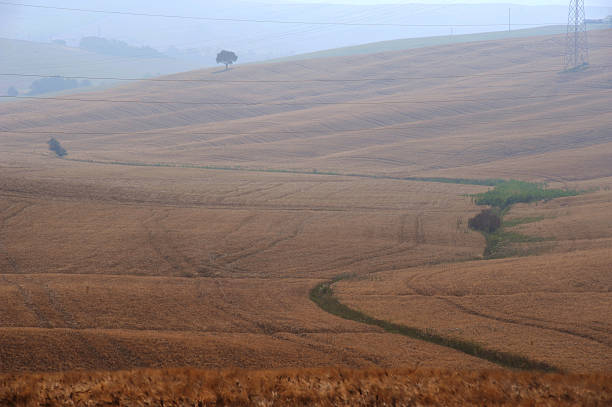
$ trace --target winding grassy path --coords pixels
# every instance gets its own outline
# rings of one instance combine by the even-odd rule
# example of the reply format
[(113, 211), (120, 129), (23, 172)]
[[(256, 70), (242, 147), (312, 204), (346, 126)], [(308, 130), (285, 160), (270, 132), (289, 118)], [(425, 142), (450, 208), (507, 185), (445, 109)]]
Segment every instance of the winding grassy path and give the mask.
[[(544, 362), (533, 360), (518, 354), (491, 349), (478, 343), (453, 337), (447, 337), (431, 331), (390, 322), (372, 317), (341, 303), (333, 294), (332, 284), (345, 279), (349, 279), (350, 275), (341, 275), (329, 281), (319, 284), (310, 291), (310, 299), (326, 312), (350, 320), (382, 328), (387, 332), (397, 334), (443, 346), (480, 358), (507, 368), (523, 370), (534, 370), (550, 372), (561, 372), (559, 368)], [(476, 195), (476, 203), (480, 205), (490, 205), (498, 210), (501, 223), (498, 233), (483, 232), (487, 242), (487, 246), (485, 250), (485, 258), (490, 257), (494, 250), (490, 247), (494, 241), (499, 246), (504, 239), (503, 224), (503, 216), (515, 202), (532, 202), (564, 196), (572, 196), (577, 195), (578, 191), (560, 190), (556, 189), (548, 190), (541, 184), (510, 180), (491, 184), (496, 188)], [(495, 180), (481, 180), (484, 184)], [(463, 180), (457, 180), (457, 183), (463, 183)]]
[(346, 319), (379, 327), (390, 333), (397, 334), (451, 348), (466, 354), (486, 360), (504, 367), (520, 370), (533, 370), (549, 372), (562, 372), (559, 368), (543, 362), (533, 360), (517, 354), (490, 349), (478, 343), (457, 338), (446, 337), (432, 332), (375, 318), (367, 315), (360, 311), (353, 309), (342, 303), (333, 295), (332, 285), (339, 281), (349, 278), (346, 274), (315, 286), (310, 292), (310, 299), (323, 310), (333, 315)]

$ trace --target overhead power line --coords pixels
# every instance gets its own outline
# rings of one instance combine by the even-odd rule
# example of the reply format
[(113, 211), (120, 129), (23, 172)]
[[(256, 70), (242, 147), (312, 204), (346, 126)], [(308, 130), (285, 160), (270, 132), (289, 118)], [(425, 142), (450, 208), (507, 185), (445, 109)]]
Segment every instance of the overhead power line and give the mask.
[[(326, 106), (331, 105), (391, 105), (414, 104), (441, 103), (464, 102), (492, 102), (497, 101), (520, 100), (543, 99), (555, 97), (565, 97), (586, 95), (586, 93), (578, 92), (573, 93), (510, 97), (500, 98), (476, 98), (454, 99), (420, 100), (387, 101), (367, 102), (297, 102), (293, 103), (285, 102), (213, 102), (179, 101), (141, 100), (128, 99), (124, 100), (114, 99), (93, 99), (71, 98), (47, 97), (23, 96), (10, 96), (6, 95), (0, 96), (0, 98), (20, 100), (46, 100), (76, 102), (111, 103), (147, 104), (162, 105), (183, 105), (206, 106), (315, 106), (322, 105)], [(612, 89), (606, 89), (596, 93), (603, 93), (612, 91)]]
[[(340, 22), (329, 22), (307, 21), (294, 20), (290, 21), (286, 20), (256, 19), (221, 18), (213, 17), (191, 16), (165, 14), (155, 14), (151, 13), (93, 9), (49, 6), (21, 3), (0, 1), (0, 5), (4, 5), (33, 8), (66, 11), (105, 14), (163, 18), (225, 22), (265, 23), (276, 24), (315, 25), (338, 26), (366, 26), (375, 27), (379, 26), (384, 27), (490, 27), (501, 26), (506, 27), (508, 23), (472, 24), (411, 24), (389, 23), (362, 23)], [(566, 23), (532, 23), (514, 24), (513, 22), (513, 26), (524, 26), (563, 25)]]
[[(179, 83), (183, 82), (224, 83), (299, 83), (322, 82), (361, 82), (384, 81), (420, 80), (429, 79), (446, 79), (478, 77), (499, 76), (508, 76), (541, 73), (555, 73), (560, 72), (562, 68), (550, 70), (539, 70), (492, 73), (473, 74), (465, 75), (434, 75), (422, 76), (400, 77), (377, 77), (353, 79), (327, 79), (323, 78), (305, 79), (271, 80), (228, 80), (206, 79), (181, 79), (159, 78), (131, 78), (107, 76), (90, 76), (72, 75), (66, 76), (62, 75), (40, 74), (0, 73), (0, 76), (33, 77), (31, 78), (53, 78), (78, 79), (99, 80), (132, 81), (165, 82), (175, 82)], [(596, 68), (610, 68), (611, 66), (604, 65)]]

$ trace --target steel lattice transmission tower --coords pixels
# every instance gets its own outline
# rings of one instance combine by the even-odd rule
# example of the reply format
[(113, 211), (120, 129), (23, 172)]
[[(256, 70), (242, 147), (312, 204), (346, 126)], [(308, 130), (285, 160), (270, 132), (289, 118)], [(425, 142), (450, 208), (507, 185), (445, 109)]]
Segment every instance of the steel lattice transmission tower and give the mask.
[(587, 32), (585, 18), (585, 13), (584, 0), (570, 0), (566, 40), (566, 48), (564, 58), (564, 64), (566, 69), (571, 69), (588, 64), (588, 53)]

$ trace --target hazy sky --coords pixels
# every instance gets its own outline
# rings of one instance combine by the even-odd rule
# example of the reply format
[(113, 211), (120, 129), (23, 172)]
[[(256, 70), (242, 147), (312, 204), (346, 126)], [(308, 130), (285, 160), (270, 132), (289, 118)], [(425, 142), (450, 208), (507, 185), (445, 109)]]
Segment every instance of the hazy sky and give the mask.
[[(508, 9), (511, 9), (512, 29), (527, 28), (540, 25), (566, 25), (569, 0), (308, 0), (226, 0), (217, 2), (201, 0), (177, 0), (170, 2), (159, 0), (32, 0), (27, 3), (51, 6), (126, 11), (141, 13), (210, 17), (220, 21), (206, 21), (129, 15), (92, 13), (0, 5), (0, 38), (21, 39), (38, 42), (48, 42), (58, 39), (64, 40), (71, 46), (77, 46), (83, 37), (96, 36), (120, 40), (138, 46), (151, 46), (162, 51), (172, 47), (212, 54), (226, 48), (241, 53), (241, 62), (264, 58), (272, 58), (300, 53), (392, 39), (469, 34), (478, 32), (508, 30)], [(612, 0), (586, 0), (587, 4), (602, 2), (605, 7), (591, 7), (587, 11), (588, 18), (601, 18), (612, 13)], [(313, 24), (309, 22), (339, 22), (337, 25)], [(257, 23), (246, 21), (279, 21), (284, 23)]]
[[(313, 3), (342, 4), (367, 5), (394, 4), (483, 4), (502, 4), (541, 5), (568, 5), (570, 0), (479, 0), (383, 0), (379, 1), (369, 0), (245, 0), (249, 2), (260, 3), (292, 3), (296, 4)], [(612, 0), (585, 0), (585, 4), (591, 6), (610, 6)]]

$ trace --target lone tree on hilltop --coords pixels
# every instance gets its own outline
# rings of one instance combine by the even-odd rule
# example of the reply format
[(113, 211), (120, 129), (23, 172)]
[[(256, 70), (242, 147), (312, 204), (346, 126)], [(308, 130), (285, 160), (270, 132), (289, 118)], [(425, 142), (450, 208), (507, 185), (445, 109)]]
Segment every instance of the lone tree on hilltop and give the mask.
[(12, 97), (17, 97), (19, 93), (18, 93), (17, 89), (13, 86), (12, 86), (8, 88), (7, 92), (7, 96)]
[(237, 61), (238, 57), (235, 53), (230, 51), (223, 50), (217, 54), (216, 61), (219, 65), (221, 63), (226, 65), (226, 70), (228, 70), (228, 66), (231, 65)]
[(61, 145), (55, 138), (51, 138), (48, 142), (49, 148), (49, 150), (55, 152), (55, 153), (58, 157), (62, 157), (68, 154), (65, 148), (61, 146)]

